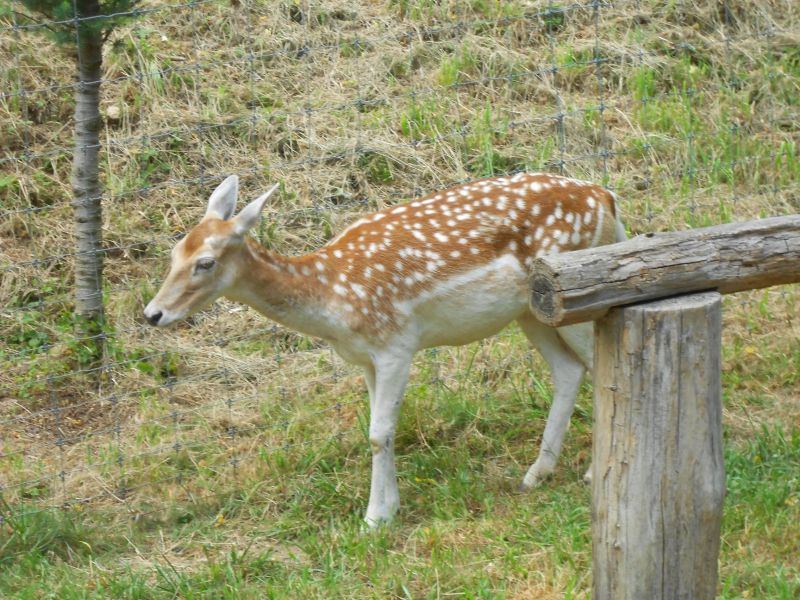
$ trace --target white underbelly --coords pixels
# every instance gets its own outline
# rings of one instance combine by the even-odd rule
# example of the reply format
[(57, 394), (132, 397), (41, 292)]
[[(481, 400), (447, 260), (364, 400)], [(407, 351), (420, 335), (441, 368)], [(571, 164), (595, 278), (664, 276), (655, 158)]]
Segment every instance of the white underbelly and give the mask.
[(517, 259), (511, 255), (505, 255), (479, 268), (459, 274), (439, 284), (406, 306), (410, 328), (416, 332), (418, 349), (443, 345), (463, 345), (493, 335), (528, 310), (527, 275)]

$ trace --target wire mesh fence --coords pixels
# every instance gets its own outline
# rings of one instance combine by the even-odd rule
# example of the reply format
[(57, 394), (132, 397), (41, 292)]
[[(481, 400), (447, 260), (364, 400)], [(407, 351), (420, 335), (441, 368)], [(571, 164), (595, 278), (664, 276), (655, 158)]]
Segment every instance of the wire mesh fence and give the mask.
[[(280, 181), (281, 193), (269, 207), (257, 238), (277, 252), (298, 253), (321, 246), (358, 215), (469, 179), (524, 170), (550, 171), (602, 183), (619, 194), (626, 223), (633, 232), (699, 226), (737, 219), (792, 213), (800, 209), (799, 107), (800, 19), (793, 3), (598, 1), (557, 5), (549, 2), (407, 2), (367, 3), (198, 0), (184, 3), (148, 2), (95, 19), (130, 18), (116, 26), (105, 42), (101, 85), (103, 210), (106, 328), (88, 336), (75, 335), (72, 283), (75, 259), (69, 177), (73, 155), (75, 56), (47, 37), (53, 27), (77, 27), (86, 18), (43, 19), (15, 4), (0, 16), (0, 142), (0, 307), (2, 335), (0, 385), (0, 519), (45, 510), (126, 510), (135, 515), (232, 489), (243, 466), (289, 460), (297, 446), (361, 443), (364, 396), (357, 372), (316, 341), (291, 333), (226, 300), (170, 332), (150, 330), (140, 314), (166, 268), (169, 248), (202, 214), (209, 191), (227, 174), (238, 173), (249, 197)], [(414, 385), (448, 388), (475, 356), (468, 351), (427, 352)], [(795, 289), (774, 293), (769, 307), (790, 322)], [(105, 355), (98, 365), (86, 360), (86, 346), (97, 336), (105, 341)], [(735, 299), (743, 315), (763, 300), (759, 295)], [(483, 346), (490, 356), (492, 344), (520, 346), (513, 332)], [(516, 370), (511, 359), (499, 368)]]

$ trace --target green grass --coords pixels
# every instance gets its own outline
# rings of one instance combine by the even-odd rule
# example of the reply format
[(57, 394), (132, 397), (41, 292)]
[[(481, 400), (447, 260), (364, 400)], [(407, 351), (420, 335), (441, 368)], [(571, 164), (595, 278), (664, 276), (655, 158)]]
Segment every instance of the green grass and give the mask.
[[(325, 434), (316, 411), (332, 401), (327, 395), (300, 399), (288, 391), (284, 401), (275, 388), (259, 403), (263, 422), (279, 427), (289, 445), (262, 443), (231, 472), (229, 445), (213, 437), (179, 454), (128, 461), (130, 487), (182, 473), (187, 493), (150, 487), (128, 500), (129, 517), (109, 505), (45, 511), (18, 517), (13, 514), (37, 509), (36, 504), (5, 506), (0, 545), (0, 593), (3, 597), (102, 598), (152, 598), (435, 597), (449, 593), (473, 598), (554, 597), (586, 597), (591, 570), (590, 491), (580, 480), (589, 457), (591, 413), (589, 387), (583, 390), (557, 475), (531, 494), (518, 494), (516, 487), (533, 454), (550, 402), (550, 387), (539, 362), (527, 354), (522, 336), (514, 332), (497, 343), (423, 354), (405, 402), (396, 442), (403, 507), (396, 523), (375, 532), (364, 532), (360, 518), (366, 505), (369, 466), (365, 393), (357, 386), (337, 400), (353, 409), (353, 429), (333, 438)], [(727, 484), (720, 565), (720, 598), (793, 598), (800, 590), (800, 575), (793, 561), (800, 538), (800, 429), (778, 423), (761, 427), (748, 437), (734, 429), (725, 437)], [(768, 398), (745, 398), (742, 378), (726, 368), (724, 391), (729, 411), (745, 401), (753, 410), (773, 405)], [(790, 376), (796, 364), (771, 354), (762, 356), (747, 380)], [(725, 363), (739, 363), (755, 352), (746, 341), (734, 342)], [(768, 331), (771, 304), (763, 298), (752, 332)], [(146, 420), (165, 409), (148, 398), (139, 412)], [(738, 339), (753, 339), (743, 331)]]
[[(430, 597), (451, 592), (474, 598), (512, 597), (528, 588), (546, 591), (555, 580), (566, 590), (585, 589), (589, 581), (591, 541), (588, 488), (579, 482), (580, 467), (569, 463), (569, 455), (588, 440), (585, 432), (570, 441), (564, 467), (551, 483), (527, 496), (511, 489), (519, 473), (507, 474), (508, 452), (516, 433), (505, 433), (506, 420), (519, 423), (520, 417), (496, 415), (496, 402), (472, 395), (468, 401), (441, 391), (437, 409), (428, 406), (427, 390), (418, 389), (410, 398), (397, 443), (404, 508), (397, 524), (367, 534), (361, 526), (368, 463), (362, 432), (335, 443), (315, 443), (287, 457), (274, 454), (256, 458), (231, 491), (197, 499), (125, 523), (114, 512), (47, 511), (8, 520), (3, 526), (0, 591), (4, 597), (40, 597), (44, 577), (52, 598), (130, 598), (387, 597)], [(800, 431), (764, 427), (749, 443), (728, 445), (725, 456), (728, 479), (721, 561), (721, 598), (794, 598), (800, 590), (800, 573), (789, 558), (797, 553), (800, 536)], [(415, 422), (419, 402), (435, 412), (433, 422)], [(535, 420), (545, 415), (511, 402), (510, 410), (528, 413)]]

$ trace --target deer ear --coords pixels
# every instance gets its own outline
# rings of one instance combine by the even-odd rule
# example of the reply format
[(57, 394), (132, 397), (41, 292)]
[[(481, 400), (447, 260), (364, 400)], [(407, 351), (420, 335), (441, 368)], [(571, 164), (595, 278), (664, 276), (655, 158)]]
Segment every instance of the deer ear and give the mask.
[(279, 184), (276, 184), (264, 194), (251, 202), (241, 210), (234, 220), (234, 225), (236, 234), (243, 235), (258, 224), (261, 218), (261, 213), (267, 202), (279, 186)]
[(230, 219), (234, 212), (238, 195), (238, 175), (231, 175), (224, 180), (214, 191), (210, 196), (205, 217), (213, 217), (225, 220)]

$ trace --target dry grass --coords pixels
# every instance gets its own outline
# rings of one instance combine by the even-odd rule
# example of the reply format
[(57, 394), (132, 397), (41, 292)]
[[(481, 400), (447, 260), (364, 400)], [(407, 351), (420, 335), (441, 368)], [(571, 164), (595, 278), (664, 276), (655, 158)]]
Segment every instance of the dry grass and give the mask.
[[(284, 186), (258, 234), (263, 244), (293, 254), (319, 246), (357, 215), (460, 180), (518, 169), (550, 170), (606, 183), (620, 195), (626, 222), (633, 233), (800, 212), (799, 108), (800, 102), (800, 7), (789, 0), (677, 3), (621, 2), (594, 12), (590, 3), (547, 13), (548, 2), (293, 1), (262, 3), (206, 3), (153, 13), (114, 32), (107, 45), (103, 88), (106, 275), (110, 324), (107, 369), (86, 374), (70, 320), (71, 232), (69, 201), (73, 57), (33, 32), (0, 31), (0, 116), (0, 337), (0, 468), (6, 500), (27, 510), (67, 503), (78, 512), (119, 524), (129, 515), (150, 527), (179, 523), (184, 513), (209, 514), (213, 524), (188, 540), (134, 541), (120, 552), (127, 564), (159, 580), (151, 565), (170, 563), (183, 573), (203, 569), (258, 530), (262, 536), (250, 553), (270, 555), (282, 570), (327, 561), (291, 538), (287, 503), (312, 514), (321, 540), (336, 545), (335, 528), (324, 528), (328, 511), (355, 515), (365, 506), (364, 397), (360, 375), (315, 341), (293, 334), (227, 302), (168, 332), (147, 330), (139, 314), (158, 284), (173, 236), (192, 226), (202, 212), (209, 189), (225, 174), (239, 172), (247, 198), (277, 180)], [(478, 583), (518, 598), (586, 597), (589, 558), (580, 515), (567, 526), (556, 508), (537, 517), (507, 493), (539, 437), (549, 388), (541, 366), (514, 332), (474, 347), (426, 353), (418, 362), (401, 434), (408, 472), (426, 473), (428, 453), (444, 453), (443, 443), (475, 453), (489, 481), (485, 504), (471, 506), (436, 476), (406, 482), (403, 540), (381, 538), (403, 565), (375, 585), (389, 594), (405, 594), (392, 578), (406, 579), (410, 596), (424, 596), (435, 578), (425, 565), (443, 560), (441, 548)], [(725, 310), (725, 418), (730, 448), (743, 448), (761, 427), (797, 430), (800, 358), (796, 286), (730, 297)], [(521, 520), (532, 531), (568, 527), (579, 540), (553, 557), (556, 543), (528, 537), (515, 548), (492, 540), (516, 537)], [(580, 412), (564, 462), (567, 473), (579, 472), (587, 454), (589, 416)], [(564, 474), (536, 502), (579, 502), (587, 494)], [(315, 499), (301, 495), (299, 480), (323, 472), (332, 490)], [(754, 540), (736, 539), (768, 562), (786, 555), (770, 555), (763, 529)], [(461, 502), (479, 524), (444, 517)], [(470, 587), (450, 573), (452, 589)], [(341, 584), (360, 591), (357, 576)], [(264, 518), (278, 523), (265, 531)]]

